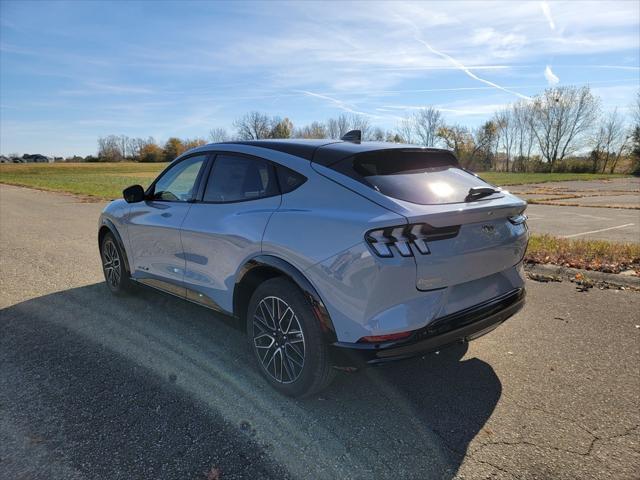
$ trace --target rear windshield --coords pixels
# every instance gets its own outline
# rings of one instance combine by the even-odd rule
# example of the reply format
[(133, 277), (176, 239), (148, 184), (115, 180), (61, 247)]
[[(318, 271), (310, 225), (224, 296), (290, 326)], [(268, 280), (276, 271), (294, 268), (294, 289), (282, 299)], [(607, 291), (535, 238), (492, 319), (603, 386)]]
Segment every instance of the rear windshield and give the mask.
[[(380, 150), (360, 154), (344, 159), (331, 167), (390, 197), (418, 204), (443, 204), (464, 202), (471, 188), (492, 186), (460, 167), (456, 159), (451, 153), (438, 151)], [(497, 194), (484, 197), (484, 199), (496, 198)]]

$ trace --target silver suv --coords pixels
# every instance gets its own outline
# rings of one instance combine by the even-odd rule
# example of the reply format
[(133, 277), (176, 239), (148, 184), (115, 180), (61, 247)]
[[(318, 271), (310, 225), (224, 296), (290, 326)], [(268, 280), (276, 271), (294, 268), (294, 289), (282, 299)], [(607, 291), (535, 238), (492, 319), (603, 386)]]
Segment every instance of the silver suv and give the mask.
[(138, 284), (145, 284), (232, 316), (245, 323), (249, 343), (260, 371), (272, 386), (290, 396), (313, 394), (329, 384), (337, 367), (353, 368), (410, 357), (484, 335), (519, 310), (525, 301), (522, 262), (528, 239), (524, 201), (464, 170), (450, 151), (389, 143), (360, 143), (358, 132), (351, 132), (341, 141), (319, 140), (267, 140), (211, 144), (191, 150), (173, 161), (145, 191), (139, 184), (123, 190), (124, 199), (111, 202), (104, 210), (99, 220), (99, 243), (106, 283), (116, 295)]

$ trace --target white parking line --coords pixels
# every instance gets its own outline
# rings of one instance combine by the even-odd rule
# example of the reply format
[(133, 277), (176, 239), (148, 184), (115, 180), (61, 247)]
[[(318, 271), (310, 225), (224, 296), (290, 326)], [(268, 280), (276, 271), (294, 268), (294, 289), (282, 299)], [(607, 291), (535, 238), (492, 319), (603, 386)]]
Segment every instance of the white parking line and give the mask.
[(574, 215), (586, 218), (590, 218), (600, 220), (608, 220), (608, 218), (604, 217), (600, 217), (592, 215), (586, 214), (576, 214)]
[(584, 232), (570, 235), (563, 236), (563, 238), (571, 238), (579, 236), (602, 232), (611, 230), (624, 228), (627, 227), (632, 226), (635, 224), (633, 223), (628, 223), (630, 224), (625, 224), (623, 225), (606, 228), (597, 230)]

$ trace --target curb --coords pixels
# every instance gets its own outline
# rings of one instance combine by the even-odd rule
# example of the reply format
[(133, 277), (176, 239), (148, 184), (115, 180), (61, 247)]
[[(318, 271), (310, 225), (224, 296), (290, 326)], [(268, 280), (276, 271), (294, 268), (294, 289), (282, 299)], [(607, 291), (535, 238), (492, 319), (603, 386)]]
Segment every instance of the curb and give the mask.
[(534, 275), (551, 276), (547, 281), (562, 281), (562, 279), (575, 280), (577, 275), (596, 283), (605, 283), (612, 286), (628, 288), (636, 290), (640, 290), (640, 277), (636, 276), (601, 272), (567, 267), (549, 264), (535, 264), (525, 263), (525, 271)]

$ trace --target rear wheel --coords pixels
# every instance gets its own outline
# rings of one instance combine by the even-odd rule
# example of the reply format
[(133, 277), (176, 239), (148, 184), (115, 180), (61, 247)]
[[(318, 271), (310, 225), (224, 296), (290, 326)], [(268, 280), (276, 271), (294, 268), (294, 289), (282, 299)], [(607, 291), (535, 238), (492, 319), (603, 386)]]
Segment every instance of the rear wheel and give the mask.
[(334, 376), (334, 371), (329, 362), (328, 347), (324, 341), (320, 327), (307, 300), (297, 286), (285, 278), (275, 278), (266, 281), (257, 288), (249, 303), (247, 318), (247, 329), (250, 345), (262, 374), (273, 387), (287, 395), (296, 397), (312, 395), (329, 385)]
[(120, 294), (131, 290), (133, 286), (124, 264), (124, 257), (112, 233), (107, 233), (104, 237), (101, 244), (101, 256), (104, 276), (107, 285), (113, 294)]

